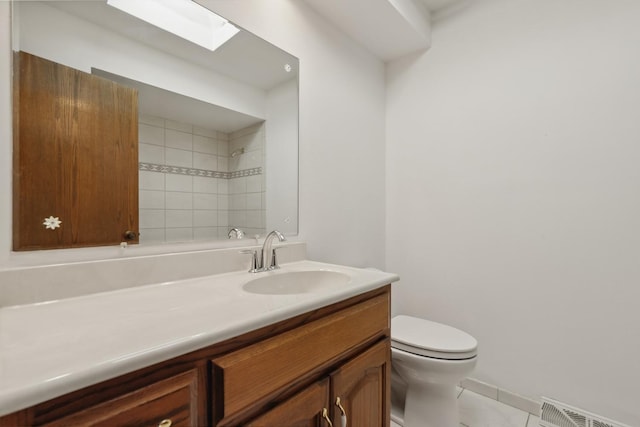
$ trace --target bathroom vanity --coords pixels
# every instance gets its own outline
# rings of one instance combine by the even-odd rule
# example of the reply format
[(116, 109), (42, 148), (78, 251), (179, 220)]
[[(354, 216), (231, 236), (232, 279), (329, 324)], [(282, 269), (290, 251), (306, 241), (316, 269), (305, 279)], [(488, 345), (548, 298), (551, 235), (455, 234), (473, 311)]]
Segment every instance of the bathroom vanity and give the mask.
[[(84, 322), (77, 322), (76, 330), (59, 331), (56, 337), (43, 337), (40, 343), (29, 343), (32, 349), (40, 348), (44, 353), (30, 355), (18, 365), (19, 352), (27, 352), (27, 337), (15, 338), (15, 346), (1, 356), (0, 411), (0, 426), (31, 425), (91, 425), (214, 426), (340, 425), (343, 414), (349, 426), (388, 426), (390, 417), (390, 285), (398, 276), (386, 273), (303, 261), (286, 265), (281, 271), (262, 274), (285, 277), (292, 272), (328, 271), (351, 275), (348, 283), (298, 294), (262, 294), (244, 290), (248, 279), (257, 276), (238, 272), (80, 297), (52, 303), (53, 311), (47, 312), (47, 305), (0, 309), (3, 336), (10, 336), (6, 330), (21, 320), (19, 310), (26, 309), (24, 316), (32, 315), (38, 309), (54, 323), (61, 322), (60, 313), (81, 310), (85, 315)], [(126, 328), (127, 302), (139, 304), (137, 321)], [(23, 377), (26, 387), (19, 383), (19, 376), (6, 370), (13, 364), (16, 368), (32, 372)], [(113, 317), (103, 315), (118, 306), (122, 313)], [(58, 325), (40, 327), (45, 335), (57, 329)], [(215, 291), (216, 299), (206, 303), (205, 294)], [(91, 336), (90, 329), (98, 325), (103, 326)]]

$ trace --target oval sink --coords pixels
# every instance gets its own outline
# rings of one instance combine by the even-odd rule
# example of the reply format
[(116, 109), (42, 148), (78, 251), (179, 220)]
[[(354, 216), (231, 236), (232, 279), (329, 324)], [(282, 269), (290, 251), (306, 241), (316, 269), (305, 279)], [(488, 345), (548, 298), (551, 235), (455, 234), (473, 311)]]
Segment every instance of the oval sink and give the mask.
[(257, 278), (248, 282), (243, 286), (243, 290), (250, 293), (275, 295), (296, 294), (320, 292), (345, 285), (350, 281), (350, 276), (346, 274), (332, 271), (319, 270), (317, 271), (299, 271), (279, 273), (269, 275)]

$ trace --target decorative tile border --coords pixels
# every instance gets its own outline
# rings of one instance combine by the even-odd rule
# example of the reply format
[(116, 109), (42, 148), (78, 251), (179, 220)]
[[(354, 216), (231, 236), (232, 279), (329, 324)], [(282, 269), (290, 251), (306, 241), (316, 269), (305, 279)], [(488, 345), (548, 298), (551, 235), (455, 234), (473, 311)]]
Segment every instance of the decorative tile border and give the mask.
[(217, 171), (183, 167), (150, 163), (139, 162), (139, 171), (146, 171), (173, 174), (213, 178), (228, 179), (262, 174), (262, 167), (254, 168), (231, 172), (223, 172)]

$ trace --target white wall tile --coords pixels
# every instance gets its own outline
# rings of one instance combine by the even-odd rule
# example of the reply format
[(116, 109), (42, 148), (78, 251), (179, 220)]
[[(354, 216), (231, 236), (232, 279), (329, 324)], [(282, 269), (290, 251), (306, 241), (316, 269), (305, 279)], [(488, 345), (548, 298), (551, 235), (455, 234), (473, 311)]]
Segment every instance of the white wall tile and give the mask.
[(165, 211), (162, 209), (139, 209), (139, 220), (140, 228), (165, 228)]
[(193, 223), (195, 227), (202, 227), (217, 226), (218, 220), (218, 210), (193, 210)]
[(139, 124), (144, 124), (153, 126), (161, 128), (165, 128), (165, 121), (164, 119), (159, 117), (142, 114), (139, 114), (138, 118)]
[(209, 210), (213, 209), (218, 210), (218, 195), (214, 194), (194, 193), (193, 196), (193, 209), (205, 209)]
[(247, 201), (246, 194), (242, 193), (244, 194), (232, 194), (229, 196), (230, 206), (230, 210), (243, 210), (247, 209)]
[(186, 175), (166, 174), (166, 190), (168, 191), (193, 192), (193, 177)]
[(230, 226), (242, 228), (244, 229), (247, 228), (246, 220), (247, 212), (246, 210), (230, 210), (229, 213), (229, 222)]
[(159, 228), (155, 229), (153, 228), (140, 228), (140, 243), (144, 244), (153, 243), (161, 243), (165, 241), (165, 228)]
[(146, 171), (139, 171), (139, 189), (144, 190), (165, 190), (165, 177), (163, 173)]
[(218, 210), (218, 226), (222, 227), (226, 227), (225, 228), (229, 226), (229, 211), (225, 210)]
[(166, 120), (165, 122), (165, 126), (167, 129), (176, 130), (187, 133), (193, 133), (193, 125), (186, 123), (179, 122), (170, 120)]
[(257, 210), (262, 209), (261, 203), (262, 201), (261, 193), (247, 193), (246, 196), (246, 209), (251, 210)]
[(225, 179), (219, 179), (218, 182), (218, 194), (229, 194), (229, 180)]
[(139, 161), (142, 162), (149, 163), (164, 164), (164, 149), (162, 146), (144, 143), (139, 143)]
[(139, 190), (139, 209), (165, 209), (165, 191), (145, 190)]
[(165, 134), (164, 128), (143, 124), (139, 124), (138, 129), (138, 136), (139, 142), (157, 145), (164, 146)]
[[(141, 229), (146, 230), (146, 242), (174, 241), (226, 237), (231, 223), (229, 209), (233, 208), (233, 220), (237, 226), (257, 232), (263, 232), (265, 213), (264, 209), (263, 176), (256, 176), (235, 178), (235, 180), (198, 177), (168, 173), (140, 171), (140, 201)], [(233, 138), (233, 147), (249, 150), (260, 150), (264, 139), (263, 124), (252, 126), (235, 133), (232, 139), (228, 133), (203, 128), (158, 117), (141, 115), (139, 120), (140, 152), (140, 162), (224, 172), (230, 171), (229, 160), (230, 145)], [(235, 167), (250, 160), (244, 154), (232, 159)], [(232, 202), (229, 196), (230, 191), (235, 193)], [(248, 206), (252, 209), (251, 213), (243, 212)], [(253, 194), (247, 197), (247, 191)]]
[(228, 141), (225, 141), (218, 139), (218, 150), (217, 154), (220, 156), (228, 157), (230, 154)]
[(246, 192), (250, 193), (255, 192), (261, 192), (262, 190), (262, 176), (264, 175), (254, 175), (246, 177)]
[(218, 159), (216, 155), (195, 152), (193, 155), (193, 167), (199, 169), (209, 170), (216, 171), (218, 170)]
[(218, 154), (218, 146), (217, 141), (213, 138), (197, 135), (193, 135), (193, 151), (198, 152), (212, 154)]
[(228, 158), (226, 157), (219, 156), (218, 159), (218, 170), (222, 172), (229, 172), (228, 162)]
[(203, 128), (194, 125), (193, 128), (193, 133), (194, 135), (203, 136), (211, 138), (216, 138), (218, 132), (216, 130)]
[(193, 191), (199, 193), (205, 193), (214, 194), (218, 192), (218, 179), (214, 178), (197, 177), (193, 177)]
[(166, 209), (179, 209), (184, 210), (193, 208), (193, 193), (185, 192), (166, 192)]
[(193, 227), (193, 210), (166, 210), (166, 228)]
[(166, 242), (187, 242), (193, 240), (193, 228), (166, 228)]
[(193, 231), (194, 240), (207, 240), (218, 239), (218, 227), (194, 227)]
[(247, 189), (246, 181), (246, 177), (239, 177), (237, 178), (233, 178), (228, 181), (230, 181), (229, 186), (229, 194), (233, 194), (246, 193)]
[(171, 148), (165, 148), (165, 154), (166, 164), (168, 165), (185, 167), (189, 168), (193, 167), (193, 155), (192, 151), (183, 150)]
[(191, 151), (193, 148), (193, 141), (192, 134), (169, 129), (167, 129), (165, 133), (165, 142), (167, 147)]
[(225, 194), (218, 194), (218, 199), (217, 197), (218, 205), (218, 209), (223, 210), (228, 210), (229, 208), (229, 196)]

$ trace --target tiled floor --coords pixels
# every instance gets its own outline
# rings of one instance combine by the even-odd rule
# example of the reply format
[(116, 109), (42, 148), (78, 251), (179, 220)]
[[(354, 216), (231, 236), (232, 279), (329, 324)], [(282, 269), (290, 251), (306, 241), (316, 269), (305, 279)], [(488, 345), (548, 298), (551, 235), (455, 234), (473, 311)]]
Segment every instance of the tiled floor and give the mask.
[[(525, 412), (484, 396), (460, 388), (459, 403), (461, 427), (538, 427), (539, 423), (539, 418)], [(396, 423), (392, 422), (390, 427), (400, 427)]]

